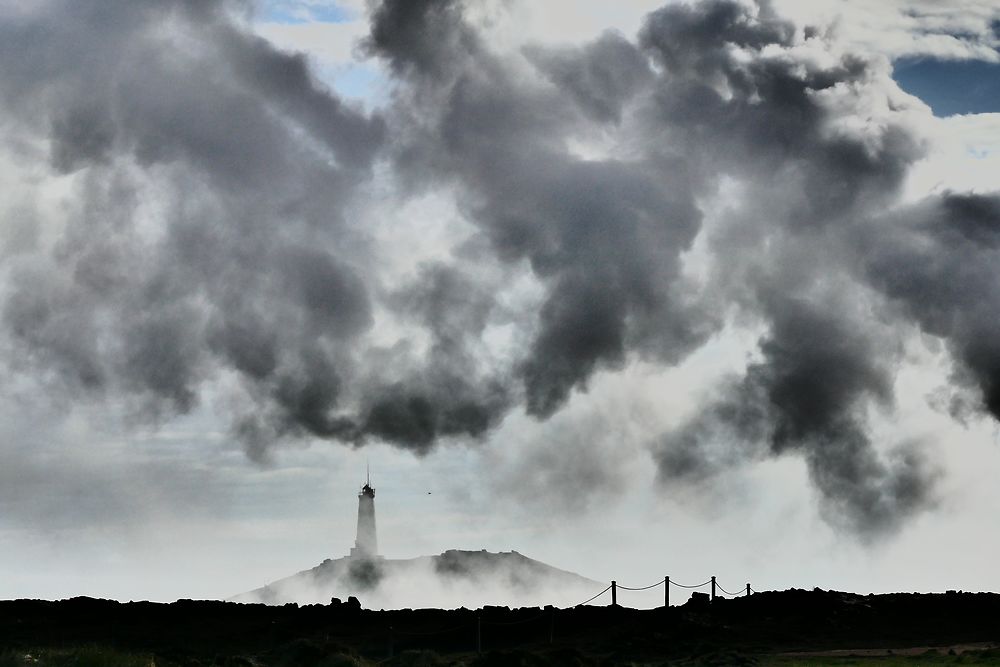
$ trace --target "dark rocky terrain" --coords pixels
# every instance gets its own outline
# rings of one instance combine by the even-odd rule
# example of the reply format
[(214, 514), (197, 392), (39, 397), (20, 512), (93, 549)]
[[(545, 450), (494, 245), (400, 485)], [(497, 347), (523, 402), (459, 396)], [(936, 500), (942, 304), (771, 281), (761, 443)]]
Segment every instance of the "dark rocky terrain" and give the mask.
[(850, 664), (869, 661), (884, 664), (1000, 664), (1000, 653), (990, 648), (1000, 641), (1000, 594), (974, 593), (857, 595), (816, 589), (758, 593), (746, 598), (710, 600), (699, 594), (682, 606), (649, 610), (605, 606), (522, 608), (368, 610), (356, 600), (304, 606), (182, 600), (169, 604), (142, 602), (122, 603), (86, 598), (52, 601), (21, 600), (0, 602), (0, 664), (245, 665), (465, 665)]

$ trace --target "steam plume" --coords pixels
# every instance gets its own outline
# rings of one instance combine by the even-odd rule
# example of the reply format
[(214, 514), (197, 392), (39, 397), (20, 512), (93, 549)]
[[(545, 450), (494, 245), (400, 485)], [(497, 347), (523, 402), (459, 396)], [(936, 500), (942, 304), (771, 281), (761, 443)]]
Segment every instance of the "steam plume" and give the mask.
[[(900, 185), (925, 148), (915, 120), (928, 111), (895, 87), (887, 61), (843, 52), (833, 37), (785, 21), (764, 1), (713, 0), (667, 6), (650, 14), (635, 39), (611, 31), (582, 46), (495, 51), (458, 0), (386, 0), (373, 6), (365, 52), (386, 64), (394, 95), (383, 109), (368, 114), (317, 83), (303, 57), (282, 52), (247, 31), (244, 4), (233, 2), (52, 0), (0, 21), (0, 103), (4, 161), (17, 176), (0, 267), (3, 331), (11, 368), (31, 374), (62, 395), (124, 402), (132, 412), (154, 421), (190, 411), (210, 392), (219, 392), (250, 455), (261, 460), (283, 438), (318, 437), (358, 444), (375, 438), (423, 454), (444, 438), (483, 439), (514, 409), (546, 420), (602, 371), (613, 372), (638, 359), (667, 368), (686, 359), (733, 319), (761, 328), (757, 357), (740, 377), (729, 378), (691, 420), (654, 439), (650, 447), (663, 483), (702, 479), (741, 461), (788, 454), (803, 456), (830, 521), (867, 535), (890, 530), (933, 502), (937, 469), (906, 442), (876, 447), (868, 420), (872, 406), (891, 414), (901, 347), (915, 328), (944, 341), (955, 363), (955, 414), (1000, 414), (1000, 347), (996, 321), (1000, 205), (996, 195), (946, 193), (902, 208)], [(400, 196), (443, 189), (453, 193), (473, 239), (408, 274), (387, 279), (370, 232), (354, 213), (369, 204), (378, 166)], [(483, 341), (500, 328), (513, 332), (503, 355)], [(426, 344), (375, 342), (383, 328)], [(506, 304), (516, 278), (536, 291)], [(725, 193), (734, 199), (709, 219), (706, 210)], [(52, 188), (63, 188), (62, 207), (49, 206)]]

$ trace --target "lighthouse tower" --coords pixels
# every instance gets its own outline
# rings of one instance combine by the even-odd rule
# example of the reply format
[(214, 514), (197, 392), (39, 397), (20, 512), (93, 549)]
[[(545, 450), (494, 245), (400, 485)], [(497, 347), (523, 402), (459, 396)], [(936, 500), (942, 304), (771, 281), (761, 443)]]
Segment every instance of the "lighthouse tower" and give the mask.
[(376, 558), (378, 553), (377, 544), (374, 500), (375, 496), (375, 490), (370, 483), (370, 470), (367, 479), (358, 496), (359, 500), (356, 543), (350, 552), (350, 558)]

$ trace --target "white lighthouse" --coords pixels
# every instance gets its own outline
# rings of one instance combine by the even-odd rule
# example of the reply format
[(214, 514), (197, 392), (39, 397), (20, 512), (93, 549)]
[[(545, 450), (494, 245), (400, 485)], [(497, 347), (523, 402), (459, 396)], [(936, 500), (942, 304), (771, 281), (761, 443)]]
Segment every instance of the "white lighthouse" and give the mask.
[(376, 529), (375, 510), (374, 504), (375, 490), (370, 483), (370, 471), (365, 484), (358, 495), (359, 500), (356, 543), (350, 552), (350, 558), (374, 558), (378, 556)]

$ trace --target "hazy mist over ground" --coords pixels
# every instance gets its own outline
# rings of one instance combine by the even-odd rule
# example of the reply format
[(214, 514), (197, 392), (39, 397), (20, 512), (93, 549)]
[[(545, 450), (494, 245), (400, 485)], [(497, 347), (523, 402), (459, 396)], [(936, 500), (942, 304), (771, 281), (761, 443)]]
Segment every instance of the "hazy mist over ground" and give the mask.
[[(130, 572), (103, 580), (115, 595), (183, 595), (183, 574), (163, 574), (164, 563), (256, 552), (225, 586), (241, 591), (321, 561), (352, 536), (353, 496), (367, 455), (391, 496), (378, 510), (384, 553), (407, 558), (457, 548), (525, 551), (550, 564), (597, 578), (621, 567), (652, 580), (698, 563), (714, 525), (768, 528), (736, 540), (732, 578), (781, 577), (782, 562), (816, 561), (793, 576), (843, 578), (872, 565), (855, 586), (870, 586), (907, 545), (972, 576), (1000, 547), (975, 540), (1000, 502), (989, 475), (1000, 463), (995, 436), (1000, 413), (1000, 114), (980, 113), (940, 118), (893, 79), (894, 58), (1000, 63), (1000, 9), (988, 1), (880, 3), (729, 1), (603, 3), (459, 1), (46, 0), (29, 4), (0, 0), (0, 361), (0, 536), (17, 547), (0, 565), (26, 576), (0, 596), (77, 592), (83, 571)], [(57, 562), (69, 549), (81, 560), (49, 579), (31, 563)], [(153, 551), (163, 556), (148, 572), (127, 564)], [(916, 566), (913, 586), (934, 586), (939, 579)], [(962, 534), (951, 550), (939, 539), (946, 524)], [(816, 540), (861, 549), (832, 557)]]
[(401, 560), (350, 558), (327, 560), (315, 567), (231, 598), (235, 602), (275, 604), (328, 604), (333, 597), (345, 602), (351, 596), (357, 597), (367, 609), (422, 608), (477, 608), (486, 605), (519, 607), (552, 605), (566, 607), (589, 601), (607, 585), (544, 564), (517, 553), (494, 553), (450, 550), (440, 555)]

